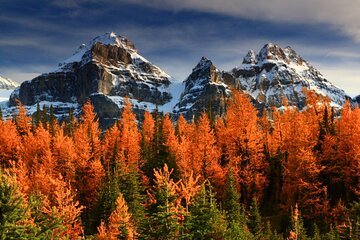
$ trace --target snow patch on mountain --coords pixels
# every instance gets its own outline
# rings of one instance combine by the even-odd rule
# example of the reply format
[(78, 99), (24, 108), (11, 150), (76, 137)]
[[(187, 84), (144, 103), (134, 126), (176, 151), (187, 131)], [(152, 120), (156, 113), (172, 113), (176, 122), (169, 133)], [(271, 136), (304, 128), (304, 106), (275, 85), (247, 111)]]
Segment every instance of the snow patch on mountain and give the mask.
[(284, 96), (289, 100), (290, 104), (294, 104), (303, 107), (305, 103), (305, 97), (302, 91), (303, 88), (312, 90), (321, 95), (329, 97), (333, 106), (342, 106), (348, 97), (343, 90), (338, 88), (324, 78), (322, 74), (306, 61), (299, 56), (292, 48), (288, 47), (283, 49), (275, 44), (269, 43), (262, 48), (257, 55), (251, 50), (245, 57), (241, 66), (235, 68), (230, 72), (240, 83), (247, 92), (255, 99), (261, 103), (264, 103), (270, 106), (276, 106), (280, 108), (282, 96)]
[(20, 85), (16, 82), (8, 78), (0, 76), (0, 89), (11, 90), (9, 89), (14, 89)]

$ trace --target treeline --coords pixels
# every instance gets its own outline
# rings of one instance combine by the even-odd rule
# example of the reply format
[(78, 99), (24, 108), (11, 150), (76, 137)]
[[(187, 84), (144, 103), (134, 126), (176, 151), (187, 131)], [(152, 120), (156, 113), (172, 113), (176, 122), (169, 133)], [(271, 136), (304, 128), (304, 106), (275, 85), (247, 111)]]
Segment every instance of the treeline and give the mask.
[(84, 105), (80, 122), (71, 113), (69, 119), (59, 124), (53, 116), (39, 107), (33, 118), (28, 117), (24, 108), (20, 104), (18, 113), (13, 119), (0, 121), (0, 239), (141, 239), (356, 239), (360, 239), (360, 110), (356, 106), (353, 110), (348, 101), (344, 106), (339, 117), (335, 117), (328, 99), (320, 97), (311, 92), (307, 92), (307, 107), (301, 111), (284, 103), (284, 108), (280, 113), (276, 108), (259, 116), (247, 97), (237, 92), (228, 104), (225, 118), (212, 119), (211, 114), (204, 113), (196, 121), (188, 123), (181, 116), (175, 125), (168, 115), (145, 113), (143, 123), (140, 129), (128, 99), (121, 118), (113, 127), (102, 133), (92, 106), (89, 102)]

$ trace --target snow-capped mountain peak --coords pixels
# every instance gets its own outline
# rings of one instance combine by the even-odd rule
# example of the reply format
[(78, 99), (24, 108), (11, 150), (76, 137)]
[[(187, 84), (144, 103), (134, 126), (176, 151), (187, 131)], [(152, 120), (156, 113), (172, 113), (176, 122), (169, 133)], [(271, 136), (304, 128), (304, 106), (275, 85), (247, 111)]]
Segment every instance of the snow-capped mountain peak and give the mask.
[(301, 108), (305, 105), (305, 97), (301, 90), (304, 88), (313, 90), (317, 93), (324, 96), (328, 96), (331, 100), (334, 106), (341, 106), (348, 97), (343, 90), (338, 88), (326, 80), (318, 70), (317, 70), (300, 56), (290, 47), (282, 48), (277, 45), (272, 43), (267, 43), (260, 51), (256, 58), (257, 62), (254, 59), (254, 52), (250, 51), (244, 59), (243, 65), (234, 69), (230, 72), (239, 82), (242, 87), (255, 99), (261, 103), (267, 105), (280, 107), (284, 96), (289, 100), (290, 104), (296, 105)]
[(9, 89), (14, 89), (20, 85), (16, 82), (8, 78), (0, 76), (0, 89), (11, 90)]
[(250, 49), (246, 55), (243, 60), (243, 64), (256, 64), (258, 62), (257, 57), (257, 53), (256, 55), (255, 51), (251, 50)]
[(112, 46), (114, 48), (118, 48), (123, 49), (123, 51), (129, 54), (129, 58), (136, 59), (141, 62), (149, 63), (149, 61), (140, 55), (139, 55), (137, 50), (132, 42), (126, 38), (119, 35), (113, 32), (109, 32), (102, 35), (98, 36), (93, 39), (87, 44), (82, 43), (72, 56), (59, 63), (59, 68), (55, 71), (63, 71), (71, 68), (74, 63), (80, 63), (83, 65), (89, 62), (94, 60), (94, 51), (98, 48), (98, 45), (108, 46)]

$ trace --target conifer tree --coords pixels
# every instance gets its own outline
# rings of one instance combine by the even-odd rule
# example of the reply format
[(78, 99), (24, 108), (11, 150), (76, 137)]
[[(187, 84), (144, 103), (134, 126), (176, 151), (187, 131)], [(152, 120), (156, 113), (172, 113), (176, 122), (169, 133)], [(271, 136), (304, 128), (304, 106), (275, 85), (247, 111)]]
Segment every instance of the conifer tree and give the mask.
[(146, 231), (145, 232), (147, 238), (154, 239), (178, 239), (181, 231), (181, 226), (179, 222), (179, 218), (182, 214), (183, 210), (179, 203), (179, 195), (178, 184), (171, 179), (171, 175), (174, 170), (169, 170), (166, 164), (165, 164), (162, 170), (158, 170), (154, 169), (154, 177), (155, 175), (154, 185), (153, 189), (148, 193), (151, 203), (149, 206), (149, 217)]
[(39, 102), (38, 101), (36, 108), (36, 110), (35, 115), (33, 119), (34, 119), (35, 126), (38, 127), (40, 125), (41, 121), (41, 110)]
[(240, 203), (240, 197), (237, 190), (232, 170), (230, 169), (226, 177), (225, 194), (225, 201), (224, 208), (226, 212), (226, 216), (228, 227), (227, 233), (226, 235), (228, 239), (250, 239), (253, 237), (248, 229), (246, 225), (247, 221), (244, 207)]
[(185, 219), (186, 223), (186, 227), (189, 231), (190, 239), (224, 239), (226, 235), (227, 231), (227, 225), (225, 215), (223, 212), (218, 209), (217, 203), (211, 186), (208, 181), (206, 186), (204, 183), (190, 208), (190, 217)]
[(6, 168), (10, 167), (11, 163), (12, 162), (16, 163), (18, 161), (21, 148), (21, 139), (17, 132), (15, 123), (10, 120), (6, 120), (8, 121), (0, 121), (0, 165), (2, 168)]
[(119, 182), (120, 190), (125, 200), (128, 204), (129, 212), (132, 216), (133, 227), (135, 231), (140, 235), (144, 229), (146, 223), (145, 216), (145, 205), (146, 197), (144, 194), (145, 191), (140, 178), (142, 176), (133, 168), (128, 172), (119, 175)]
[(26, 136), (30, 133), (31, 127), (31, 118), (27, 116), (27, 112), (23, 105), (19, 102), (17, 107), (18, 111), (18, 113), (19, 114), (15, 115), (15, 120), (18, 132), (20, 136)]
[(119, 126), (121, 132), (119, 146), (119, 161), (123, 164), (129, 169), (131, 166), (136, 168), (134, 169), (139, 169), (143, 164), (140, 154), (140, 146), (141, 136), (138, 130), (135, 114), (132, 111), (132, 107), (130, 102), (127, 97), (125, 100), (125, 106), (123, 111), (122, 116), (119, 122), (120, 128)]
[(252, 203), (250, 207), (250, 211), (249, 228), (250, 230), (253, 234), (255, 239), (261, 239), (263, 236), (263, 231), (264, 231), (263, 227), (262, 220), (258, 205), (256, 199), (253, 199)]
[(308, 239), (307, 234), (306, 236), (306, 231), (303, 225), (303, 220), (299, 211), (298, 208), (297, 204), (296, 203), (294, 210), (291, 211), (291, 223), (289, 235), (288, 239), (291, 240), (304, 240)]
[(226, 161), (233, 170), (237, 180), (240, 184), (241, 196), (243, 203), (249, 203), (253, 197), (261, 200), (265, 188), (268, 182), (266, 175), (268, 168), (265, 158), (263, 149), (262, 134), (258, 122), (257, 111), (246, 96), (237, 92), (236, 92), (233, 99), (228, 103), (227, 114), (222, 131), (217, 131), (219, 138), (219, 143), (226, 152), (222, 154), (228, 158)]
[(21, 192), (15, 177), (5, 173), (0, 170), (0, 239), (49, 239), (53, 234), (53, 229), (58, 226), (58, 223), (54, 221), (50, 223), (51, 219), (41, 219), (41, 221), (33, 218), (32, 214), (32, 210), (29, 206), (34, 207), (34, 204), (27, 204), (25, 197)]

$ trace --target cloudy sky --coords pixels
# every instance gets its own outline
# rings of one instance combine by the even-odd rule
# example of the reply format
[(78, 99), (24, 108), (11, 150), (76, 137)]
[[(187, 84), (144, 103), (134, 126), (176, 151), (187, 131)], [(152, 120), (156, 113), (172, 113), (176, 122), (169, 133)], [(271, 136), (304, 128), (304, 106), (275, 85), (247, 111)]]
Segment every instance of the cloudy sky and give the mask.
[(96, 36), (112, 31), (129, 38), (139, 50), (142, 55), (179, 80), (184, 80), (202, 56), (206, 56), (212, 60), (216, 66), (223, 70), (229, 70), (241, 64), (243, 57), (249, 49), (259, 51), (264, 44), (272, 42), (284, 47), (290, 46), (311, 63), (329, 80), (352, 96), (360, 94), (360, 1), (354, 0), (202, 0), (51, 0), (0, 0), (0, 75), (12, 78), (19, 82), (30, 79), (43, 72), (51, 71), (61, 61), (73, 54), (80, 44), (88, 42)]

